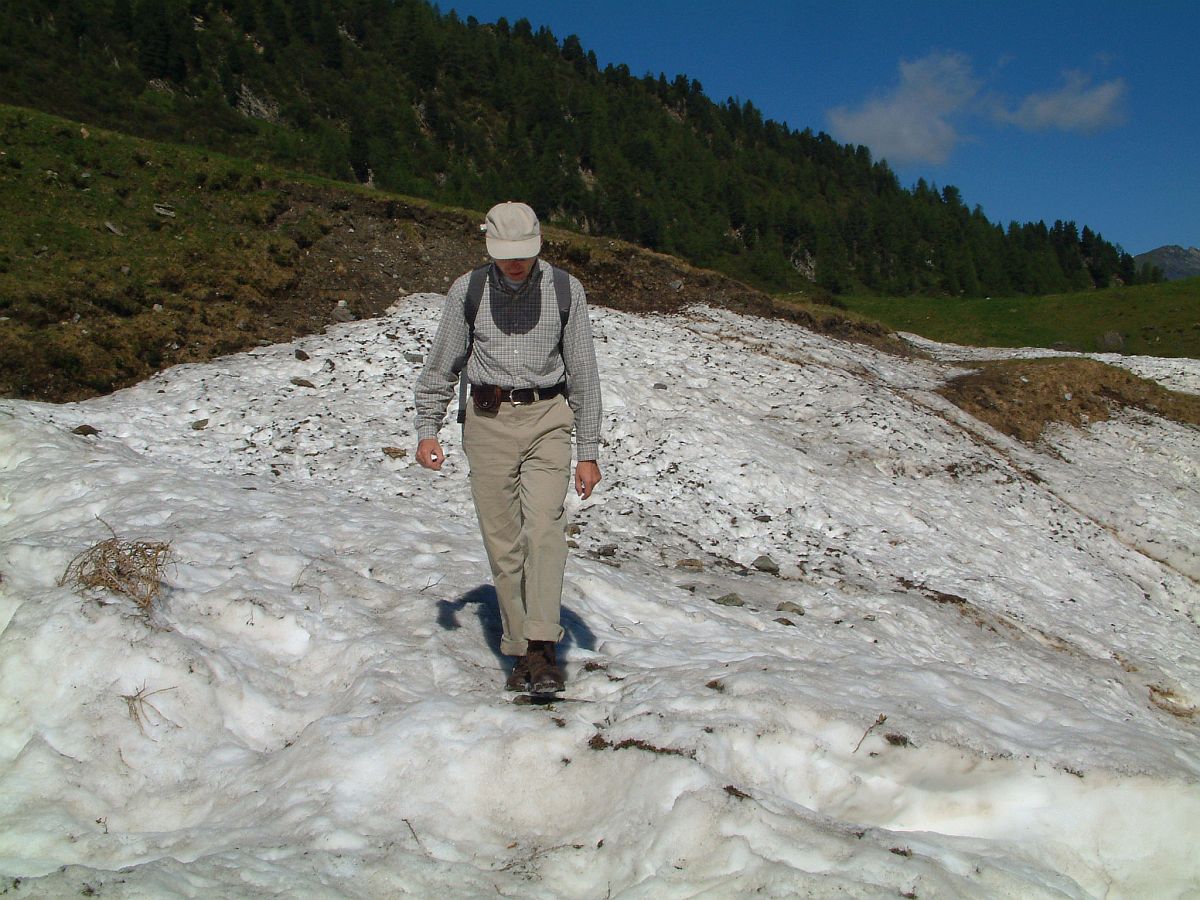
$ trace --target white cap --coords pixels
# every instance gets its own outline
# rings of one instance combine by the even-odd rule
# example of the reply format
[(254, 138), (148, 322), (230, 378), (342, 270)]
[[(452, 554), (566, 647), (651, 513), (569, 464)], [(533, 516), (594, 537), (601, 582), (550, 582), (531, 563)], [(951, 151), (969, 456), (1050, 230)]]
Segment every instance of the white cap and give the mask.
[(524, 259), (536, 257), (540, 252), (542, 242), (539, 221), (531, 207), (523, 203), (510, 201), (498, 204), (488, 212), (483, 229), (486, 233), (486, 245), (489, 255), (494, 259)]

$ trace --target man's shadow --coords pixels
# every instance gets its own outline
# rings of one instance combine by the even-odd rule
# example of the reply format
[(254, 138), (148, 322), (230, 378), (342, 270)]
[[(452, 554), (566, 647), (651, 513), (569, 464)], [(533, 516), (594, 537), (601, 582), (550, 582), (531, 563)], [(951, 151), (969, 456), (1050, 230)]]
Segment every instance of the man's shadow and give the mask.
[[(506, 670), (511, 668), (512, 660), (501, 652), (500, 647), (503, 628), (496, 591), (492, 584), (478, 586), (455, 600), (440, 600), (437, 604), (437, 624), (447, 631), (462, 628), (458, 614), (471, 605), (478, 619), (488, 646)], [(589, 651), (595, 651), (595, 635), (583, 620), (566, 606), (561, 606), (560, 622), (564, 630), (564, 638), (559, 642), (560, 652), (565, 652), (573, 645)]]

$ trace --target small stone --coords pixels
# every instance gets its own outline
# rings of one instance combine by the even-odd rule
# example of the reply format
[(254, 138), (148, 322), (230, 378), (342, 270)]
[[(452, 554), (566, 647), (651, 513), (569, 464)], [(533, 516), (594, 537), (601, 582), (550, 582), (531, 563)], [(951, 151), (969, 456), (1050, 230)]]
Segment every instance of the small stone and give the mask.
[(611, 557), (615, 556), (618, 550), (618, 546), (615, 544), (605, 544), (598, 548), (597, 552), (600, 557)]
[(420, 353), (410, 351), (403, 354), (403, 358), (408, 362), (413, 363), (422, 363), (424, 360), (424, 355)]
[(405, 458), (407, 455), (407, 449), (389, 446), (381, 449), (383, 453), (390, 458), (395, 459)]
[(712, 601), (719, 605), (734, 607), (744, 607), (745, 601), (736, 593), (729, 593)]
[(795, 627), (795, 623), (789, 619), (785, 617), (778, 617), (774, 619), (776, 623), (787, 626)]
[(296, 349), (295, 354), (295, 358), (301, 361), (307, 361), (310, 359), (310, 355), (302, 349)]
[(677, 561), (676, 568), (694, 571), (702, 571), (705, 567), (702, 560), (694, 558), (685, 558)]
[(300, 387), (315, 388), (315, 385), (310, 381), (305, 378), (291, 378), (291, 384)]
[(82, 424), (71, 431), (74, 434), (84, 436), (94, 436), (101, 433), (95, 428), (87, 424)]
[(770, 557), (766, 555), (761, 555), (753, 561), (752, 566), (758, 570), (768, 574), (778, 574), (780, 570), (778, 564)]
[(580, 525), (576, 523), (570, 523), (566, 529), (566, 534), (570, 536), (577, 536), (583, 531)]
[(776, 611), (790, 613), (799, 616), (805, 615), (805, 611), (802, 606), (791, 601), (783, 601), (776, 606)]
[(197, 431), (205, 429), (208, 425), (210, 420), (207, 418), (206, 418), (195, 421), (191, 425), (192, 430), (197, 430)]
[(658, 382), (653, 385), (653, 389), (656, 390), (664, 391), (668, 390), (668, 386), (664, 383)]

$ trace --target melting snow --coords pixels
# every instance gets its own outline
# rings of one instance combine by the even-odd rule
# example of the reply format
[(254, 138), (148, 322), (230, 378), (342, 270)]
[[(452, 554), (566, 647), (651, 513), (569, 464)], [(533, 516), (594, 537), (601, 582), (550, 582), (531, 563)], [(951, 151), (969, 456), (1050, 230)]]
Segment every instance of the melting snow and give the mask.
[[(379, 319), (200, 365), (181, 366), (115, 395), (71, 405), (0, 403), (0, 869), (24, 896), (377, 898), (402, 894), (595, 898), (725, 896), (1122, 897), (1199, 895), (1200, 831), (1200, 432), (1136, 412), (1028, 448), (965, 416), (933, 391), (950, 367), (934, 360), (902, 360), (786, 325), (705, 308), (653, 319), (593, 309), (606, 401), (605, 479), (591, 501), (569, 506), (574, 543), (563, 604), (569, 701), (524, 707), (503, 693), (497, 617), (453, 423), (443, 430), (447, 468), (431, 475), (412, 461), (411, 392), (442, 298), (416, 294)], [(78, 595), (57, 582), (77, 553), (112, 535), (172, 544), (165, 591), (151, 616), (114, 594)], [(1178, 389), (1200, 391), (1200, 363), (1139, 358), (1114, 360)], [(935, 358), (966, 360), (973, 351), (925, 344)]]

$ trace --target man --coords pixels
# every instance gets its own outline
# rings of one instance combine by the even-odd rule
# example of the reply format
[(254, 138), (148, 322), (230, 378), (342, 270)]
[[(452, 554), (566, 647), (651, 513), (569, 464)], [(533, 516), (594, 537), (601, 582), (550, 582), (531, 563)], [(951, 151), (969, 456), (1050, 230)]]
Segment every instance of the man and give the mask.
[(472, 272), (459, 277), (449, 290), (432, 347), (414, 392), (418, 441), (416, 457), (421, 466), (440, 471), (445, 457), (437, 437), (460, 370), (472, 387), (463, 428), (463, 445), (469, 464), (472, 493), (500, 607), (503, 629), (500, 651), (517, 659), (505, 689), (546, 693), (563, 690), (563, 676), (557, 661), (556, 644), (562, 637), (560, 605), (567, 550), (564, 529), (564, 502), (570, 476), (572, 428), (576, 443), (575, 489), (581, 498), (587, 499), (601, 478), (598, 462), (601, 396), (585, 293), (580, 282), (540, 260), (541, 236), (537, 214), (525, 203), (505, 202), (490, 209), (483, 228), (491, 264), (474, 282), (480, 294), (469, 299)]

